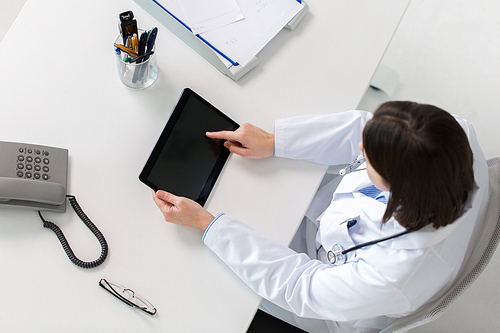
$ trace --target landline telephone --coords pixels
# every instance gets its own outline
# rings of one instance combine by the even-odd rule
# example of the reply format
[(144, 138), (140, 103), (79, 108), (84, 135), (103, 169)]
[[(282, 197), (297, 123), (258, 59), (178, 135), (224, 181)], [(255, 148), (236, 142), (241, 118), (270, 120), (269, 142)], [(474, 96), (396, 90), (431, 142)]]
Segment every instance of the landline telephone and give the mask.
[[(51, 229), (57, 236), (70, 260), (75, 264), (83, 268), (91, 268), (96, 267), (103, 263), (107, 256), (108, 250), (107, 242), (102, 234), (82, 210), (73, 195), (67, 195), (68, 155), (67, 149), (39, 145), (11, 142), (0, 141), (0, 207), (22, 207), (36, 210), (45, 228)], [(101, 255), (97, 260), (90, 262), (83, 262), (75, 256), (59, 226), (43, 218), (41, 211), (51, 211), (63, 213), (66, 211), (66, 201), (67, 197), (70, 204), (81, 219), (97, 238), (101, 246)]]

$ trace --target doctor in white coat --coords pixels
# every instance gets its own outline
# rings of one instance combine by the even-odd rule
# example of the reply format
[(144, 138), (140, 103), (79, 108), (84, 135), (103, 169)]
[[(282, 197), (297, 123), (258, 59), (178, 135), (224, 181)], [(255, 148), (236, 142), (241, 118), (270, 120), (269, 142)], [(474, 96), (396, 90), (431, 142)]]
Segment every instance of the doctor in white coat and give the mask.
[(332, 166), (343, 164), (343, 167), (330, 167), (289, 249), (232, 217), (222, 214), (215, 217), (193, 201), (162, 191), (153, 194), (153, 198), (168, 222), (196, 227), (204, 231), (203, 240), (245, 283), (264, 299), (260, 309), (309, 332), (378, 332), (398, 318), (413, 313), (435, 297), (454, 280), (462, 263), (476, 220), (485, 208), (485, 199), (488, 192), (488, 176), (486, 162), (471, 125), (461, 118), (452, 116), (437, 107), (410, 102), (390, 102), (384, 104), (374, 113), (355, 111), (326, 115), (299, 117), (276, 121), (274, 135), (249, 124), (242, 125), (236, 132), (206, 133), (211, 138), (227, 139), (225, 146), (232, 152), (250, 158), (281, 157), (306, 160)]

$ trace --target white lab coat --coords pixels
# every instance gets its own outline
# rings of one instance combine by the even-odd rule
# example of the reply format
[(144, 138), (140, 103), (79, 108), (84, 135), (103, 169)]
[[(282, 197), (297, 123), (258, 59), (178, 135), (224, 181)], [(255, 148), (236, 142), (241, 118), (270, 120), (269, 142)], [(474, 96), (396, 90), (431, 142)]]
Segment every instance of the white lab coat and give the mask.
[[(300, 230), (304, 231), (303, 251), (309, 254), (299, 253), (278, 243), (230, 216), (220, 215), (210, 226), (203, 238), (206, 245), (220, 257), (249, 287), (266, 300), (260, 308), (310, 332), (378, 332), (399, 317), (411, 314), (435, 296), (455, 278), (462, 262), (476, 219), (484, 207), (485, 196), (488, 192), (488, 174), (484, 156), (477, 142), (474, 131), (469, 123), (456, 117), (468, 136), (474, 155), (475, 188), (463, 214), (452, 224), (437, 230), (430, 226), (406, 235), (348, 253), (345, 265), (334, 266), (326, 260), (325, 253), (338, 243), (345, 249), (358, 244), (398, 233), (405, 230), (393, 217), (384, 225), (380, 224), (386, 205), (355, 191), (371, 184), (365, 171), (357, 171), (342, 177), (327, 176), (309, 209)], [(337, 114), (300, 117), (275, 121), (275, 156), (302, 159), (327, 165), (348, 164), (361, 153), (358, 148), (364, 125), (373, 115), (362, 111), (351, 111)], [(346, 220), (354, 217), (358, 224), (348, 229)]]

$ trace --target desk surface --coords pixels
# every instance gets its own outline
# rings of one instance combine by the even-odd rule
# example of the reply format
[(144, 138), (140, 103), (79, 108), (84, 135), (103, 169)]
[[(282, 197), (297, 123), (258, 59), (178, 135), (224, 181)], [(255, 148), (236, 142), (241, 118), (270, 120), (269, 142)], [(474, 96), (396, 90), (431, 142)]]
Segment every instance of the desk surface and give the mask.
[[(118, 80), (112, 43), (118, 34), (118, 13), (133, 9), (140, 28), (149, 28), (159, 24), (133, 1), (81, 1), (42, 0), (29, 1), (0, 46), (1, 99), (0, 140), (34, 143), (69, 148), (69, 193), (76, 195), (84, 210), (106, 236), (110, 249), (108, 260), (98, 268), (86, 270), (74, 266), (67, 258), (53, 233), (43, 228), (34, 210), (0, 209), (0, 325), (4, 331), (139, 332), (245, 332), (260, 301), (201, 241), (201, 232), (165, 223), (151, 198), (151, 192), (137, 178), (182, 89), (189, 86), (240, 123), (250, 122), (272, 132), (274, 119), (306, 114), (338, 112), (356, 108), (409, 2), (400, 0), (370, 1), (308, 1), (310, 11), (294, 31), (283, 30), (259, 55), (259, 65), (237, 82), (226, 77), (161, 25), (156, 46), (160, 76), (154, 86), (142, 91), (131, 91)], [(323, 167), (307, 163), (272, 158), (256, 162), (232, 155), (206, 206), (212, 213), (226, 212), (285, 244), (290, 240), (322, 176)], [(83, 260), (93, 260), (99, 256), (99, 244), (69, 208), (66, 214), (46, 213), (46, 218), (55, 222), (63, 229), (76, 254)], [(123, 305), (100, 288), (97, 282), (103, 277), (133, 289), (157, 306), (158, 314), (153, 317)]]

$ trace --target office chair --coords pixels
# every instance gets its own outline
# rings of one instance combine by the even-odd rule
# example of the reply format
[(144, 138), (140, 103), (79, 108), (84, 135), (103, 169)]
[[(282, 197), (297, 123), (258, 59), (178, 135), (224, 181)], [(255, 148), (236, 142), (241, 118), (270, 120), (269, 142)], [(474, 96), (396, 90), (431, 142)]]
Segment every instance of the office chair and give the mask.
[(490, 260), (500, 240), (500, 157), (495, 157), (487, 160), (490, 184), (489, 199), (484, 217), (475, 228), (474, 235), (467, 251), (469, 255), (463, 265), (454, 283), (445, 293), (436, 300), (422, 308), (419, 312), (409, 316), (398, 319), (388, 327), (381, 331), (381, 333), (402, 333), (414, 328), (430, 322), (441, 316), (448, 308), (477, 278), (482, 272)]
[[(500, 157), (494, 157), (487, 161), (489, 177), (489, 198), (483, 218), (475, 227), (473, 238), (467, 250), (466, 259), (455, 281), (442, 295), (432, 302), (423, 307), (420, 311), (412, 315), (400, 318), (379, 333), (402, 333), (407, 332), (412, 329), (430, 322), (441, 316), (449, 307), (477, 278), (483, 271), (493, 255), (500, 239)], [(299, 329), (282, 322), (277, 324), (287, 326), (280, 326), (274, 330), (268, 330), (274, 324), (269, 321), (280, 321), (274, 317), (268, 318), (265, 313), (261, 313), (261, 317), (257, 316), (247, 333), (274, 332), (304, 332)]]

